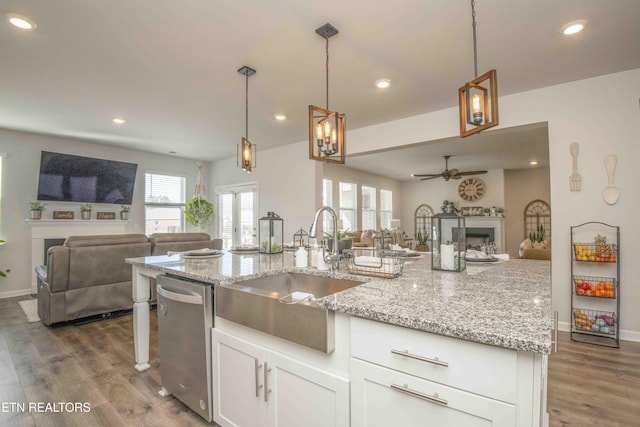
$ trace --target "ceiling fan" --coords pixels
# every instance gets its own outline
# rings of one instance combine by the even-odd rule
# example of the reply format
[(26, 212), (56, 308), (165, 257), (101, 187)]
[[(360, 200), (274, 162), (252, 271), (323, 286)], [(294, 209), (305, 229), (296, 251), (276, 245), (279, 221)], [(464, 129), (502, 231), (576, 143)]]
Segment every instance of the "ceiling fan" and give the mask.
[(421, 180), (427, 180), (442, 177), (446, 182), (450, 179), (459, 179), (464, 176), (474, 175), (478, 175), (483, 174), (488, 172), (486, 170), (468, 171), (464, 171), (462, 172), (457, 169), (448, 170), (448, 159), (452, 156), (448, 155), (444, 156), (445, 162), (445, 169), (443, 172), (436, 174), (412, 174), (413, 177), (421, 177)]

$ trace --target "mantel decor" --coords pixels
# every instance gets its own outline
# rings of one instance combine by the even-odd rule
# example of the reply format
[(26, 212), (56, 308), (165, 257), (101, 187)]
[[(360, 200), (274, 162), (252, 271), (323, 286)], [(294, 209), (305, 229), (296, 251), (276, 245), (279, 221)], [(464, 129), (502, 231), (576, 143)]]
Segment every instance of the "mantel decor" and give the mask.
[(111, 212), (103, 211), (105, 212), (99, 211), (96, 214), (96, 219), (101, 220), (114, 220), (116, 219), (116, 215), (115, 212)]
[(460, 137), (465, 137), (495, 126), (499, 124), (498, 117), (498, 108), (497, 75), (496, 70), (493, 69), (478, 77), (477, 54), (475, 0), (471, 0), (472, 14), (473, 43), (474, 61), (474, 79), (463, 86), (459, 88)]
[(330, 163), (345, 164), (345, 151), (346, 143), (345, 139), (346, 125), (346, 115), (333, 111), (329, 110), (329, 38), (339, 33), (338, 30), (328, 23), (316, 29), (316, 33), (325, 39), (326, 43), (326, 109), (309, 104), (309, 158), (313, 160), (325, 161)]
[(74, 219), (74, 211), (53, 211), (53, 219), (59, 220), (63, 219), (65, 220)]
[(247, 66), (244, 66), (237, 70), (239, 74), (245, 75), (245, 135), (238, 146), (237, 159), (238, 166), (244, 171), (251, 174), (252, 169), (256, 167), (256, 146), (249, 141), (248, 136), (248, 80), (250, 76), (256, 73), (257, 71)]

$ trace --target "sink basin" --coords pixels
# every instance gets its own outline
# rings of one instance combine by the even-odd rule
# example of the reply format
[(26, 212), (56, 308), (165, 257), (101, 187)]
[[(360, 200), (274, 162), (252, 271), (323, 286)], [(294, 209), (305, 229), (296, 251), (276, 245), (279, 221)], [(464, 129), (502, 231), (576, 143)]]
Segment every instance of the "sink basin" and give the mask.
[(330, 354), (335, 348), (335, 312), (319, 307), (313, 299), (324, 297), (359, 285), (364, 282), (295, 273), (283, 273), (277, 275), (243, 281), (225, 286), (217, 286), (215, 292), (216, 316), (247, 326), (251, 328)]

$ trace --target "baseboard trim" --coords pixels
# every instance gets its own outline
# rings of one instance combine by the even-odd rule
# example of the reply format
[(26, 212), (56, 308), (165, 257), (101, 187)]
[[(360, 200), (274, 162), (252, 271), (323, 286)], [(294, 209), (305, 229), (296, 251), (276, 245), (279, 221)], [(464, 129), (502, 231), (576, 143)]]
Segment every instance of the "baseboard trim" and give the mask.
[(0, 299), (2, 299), (20, 296), (28, 295), (32, 295), (31, 289), (20, 289), (22, 290), (8, 291), (0, 292)]
[[(640, 342), (640, 332), (636, 331), (622, 329), (620, 332), (620, 339), (627, 341)], [(558, 321), (558, 331), (570, 332), (571, 323), (567, 322), (562, 322)]]

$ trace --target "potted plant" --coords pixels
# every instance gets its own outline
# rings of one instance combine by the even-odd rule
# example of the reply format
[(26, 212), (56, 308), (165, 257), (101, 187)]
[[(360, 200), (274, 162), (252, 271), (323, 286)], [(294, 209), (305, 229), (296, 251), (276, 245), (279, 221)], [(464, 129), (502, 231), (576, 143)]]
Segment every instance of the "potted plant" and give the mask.
[(195, 197), (187, 202), (185, 209), (185, 219), (191, 224), (203, 228), (212, 223), (214, 216), (214, 209), (213, 204), (209, 202), (205, 199), (200, 197)]
[(42, 216), (42, 212), (44, 209), (45, 205), (40, 202), (36, 201), (30, 203), (30, 219), (35, 220), (40, 220)]
[[(353, 242), (350, 236), (346, 234), (348, 230), (340, 231), (339, 229), (338, 234), (338, 248), (340, 255), (344, 249), (351, 249)], [(327, 246), (328, 250), (333, 251), (333, 233), (324, 232), (327, 242)]]
[(497, 207), (496, 210), (497, 217), (498, 216), (503, 216), (504, 210), (505, 209), (501, 207)]
[(120, 208), (120, 216), (121, 220), (128, 220), (129, 218), (129, 216), (130, 206), (126, 205), (121, 205)]
[(489, 207), (485, 207), (483, 210), (484, 214), (484, 216), (489, 216), (490, 214), (490, 209)]
[(533, 232), (529, 233), (529, 239), (532, 243), (534, 249), (546, 249), (545, 236), (545, 228), (541, 223)]
[(429, 237), (429, 233), (427, 231), (421, 232), (423, 231), (418, 231), (415, 236), (417, 241), (416, 248), (415, 250), (419, 252), (428, 252), (429, 250), (428, 241)]
[(449, 214), (453, 213), (455, 208), (454, 203), (453, 201), (445, 200), (443, 202), (442, 211), (445, 213)]
[(87, 203), (80, 206), (81, 217), (83, 220), (87, 220), (91, 219), (92, 204)]

